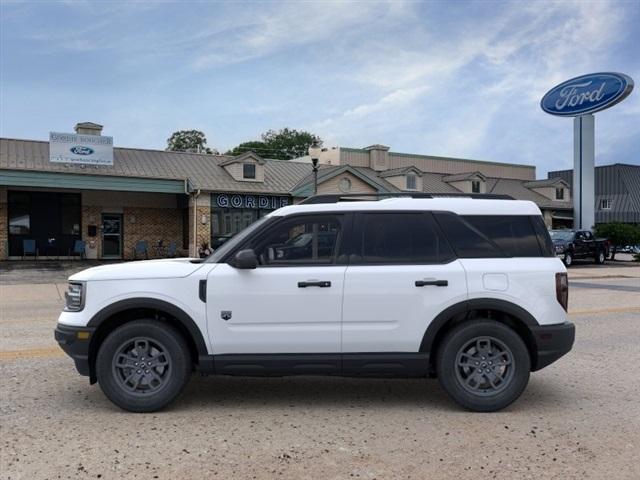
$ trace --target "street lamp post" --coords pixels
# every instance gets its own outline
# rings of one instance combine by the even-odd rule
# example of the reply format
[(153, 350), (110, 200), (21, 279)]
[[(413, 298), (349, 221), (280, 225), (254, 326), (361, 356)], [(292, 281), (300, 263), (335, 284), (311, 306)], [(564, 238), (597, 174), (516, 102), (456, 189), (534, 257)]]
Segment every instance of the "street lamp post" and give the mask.
[(318, 186), (318, 168), (319, 158), (321, 151), (321, 145), (318, 140), (314, 140), (308, 151), (311, 159), (313, 169), (314, 181), (314, 195), (316, 195)]

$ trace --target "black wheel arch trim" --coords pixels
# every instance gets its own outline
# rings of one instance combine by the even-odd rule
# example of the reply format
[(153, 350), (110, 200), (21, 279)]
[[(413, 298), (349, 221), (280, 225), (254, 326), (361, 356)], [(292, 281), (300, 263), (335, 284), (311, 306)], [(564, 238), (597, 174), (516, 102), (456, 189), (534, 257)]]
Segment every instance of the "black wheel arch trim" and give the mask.
[(423, 337), (420, 347), (420, 352), (430, 353), (437, 335), (449, 320), (456, 317), (465, 316), (470, 312), (476, 310), (495, 310), (500, 311), (513, 317), (522, 322), (529, 327), (535, 327), (540, 325), (536, 320), (528, 311), (517, 305), (505, 300), (486, 298), (468, 300), (455, 304), (447, 308), (437, 315), (427, 328)]
[(161, 311), (173, 317), (189, 332), (196, 347), (197, 351), (199, 357), (209, 355), (206, 343), (199, 328), (191, 317), (180, 308), (166, 301), (152, 298), (131, 298), (116, 302), (104, 308), (95, 314), (87, 324), (88, 327), (98, 328), (104, 321), (119, 313), (129, 310), (142, 309), (151, 309)]

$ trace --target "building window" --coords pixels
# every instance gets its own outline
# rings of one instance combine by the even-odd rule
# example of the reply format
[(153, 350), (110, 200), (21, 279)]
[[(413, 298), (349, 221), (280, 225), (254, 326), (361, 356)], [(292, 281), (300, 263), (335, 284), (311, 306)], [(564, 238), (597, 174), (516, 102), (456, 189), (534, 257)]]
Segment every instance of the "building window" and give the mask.
[(26, 193), (11, 192), (9, 196), (9, 233), (15, 235), (28, 235), (30, 232), (30, 196)]
[(600, 202), (600, 209), (603, 210), (610, 210), (611, 208), (612, 203), (611, 199), (602, 199)]
[(243, 178), (246, 179), (255, 179), (256, 177), (256, 165), (252, 163), (247, 163), (243, 164)]
[(472, 182), (472, 193), (481, 193), (480, 186), (480, 181), (476, 180), (475, 180), (473, 181)]
[(416, 175), (412, 174), (408, 174), (407, 176), (406, 174), (406, 189), (409, 190), (416, 190), (417, 188), (417, 179)]
[(340, 191), (345, 192), (347, 192), (351, 190), (351, 188), (352, 184), (350, 179), (345, 177), (341, 179), (339, 183), (339, 187)]
[(556, 188), (556, 200), (563, 200), (564, 198), (564, 188)]

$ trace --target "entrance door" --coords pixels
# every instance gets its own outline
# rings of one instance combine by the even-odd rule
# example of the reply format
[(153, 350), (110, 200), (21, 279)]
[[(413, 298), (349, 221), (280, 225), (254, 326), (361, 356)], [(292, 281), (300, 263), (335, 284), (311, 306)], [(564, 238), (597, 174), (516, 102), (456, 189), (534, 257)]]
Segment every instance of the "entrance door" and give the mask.
[(118, 258), (122, 258), (122, 214), (102, 214), (102, 258), (110, 258), (114, 259)]

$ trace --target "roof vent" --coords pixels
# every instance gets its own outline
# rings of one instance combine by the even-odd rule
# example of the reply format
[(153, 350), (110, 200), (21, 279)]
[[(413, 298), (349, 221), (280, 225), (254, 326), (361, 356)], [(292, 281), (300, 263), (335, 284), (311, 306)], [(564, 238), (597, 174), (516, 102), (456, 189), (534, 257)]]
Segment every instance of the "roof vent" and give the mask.
[(89, 135), (93, 135), (100, 136), (103, 128), (103, 126), (95, 123), (89, 122), (82, 122), (75, 125), (74, 129), (77, 134)]

